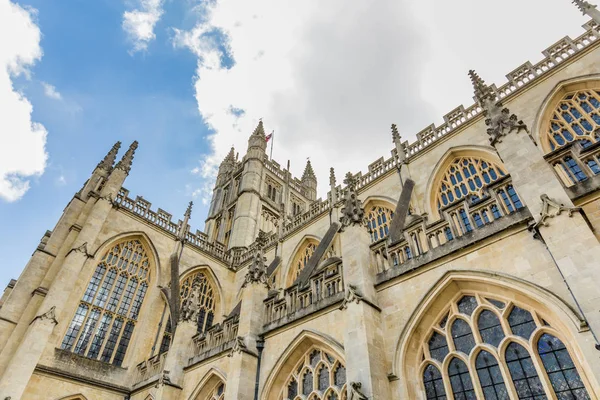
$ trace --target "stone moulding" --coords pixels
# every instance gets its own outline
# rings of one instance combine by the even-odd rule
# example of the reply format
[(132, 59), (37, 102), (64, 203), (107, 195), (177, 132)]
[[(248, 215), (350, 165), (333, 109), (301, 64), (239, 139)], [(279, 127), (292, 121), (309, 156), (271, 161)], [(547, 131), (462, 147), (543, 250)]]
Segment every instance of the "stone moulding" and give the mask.
[(569, 207), (550, 199), (548, 195), (543, 194), (539, 197), (542, 201), (542, 210), (540, 213), (540, 217), (538, 221), (530, 225), (530, 230), (538, 230), (540, 226), (549, 226), (548, 219), (553, 218), (558, 215), (560, 215), (563, 211), (567, 212), (569, 217), (573, 217), (572, 216), (574, 212), (581, 212), (582, 208), (580, 207)]

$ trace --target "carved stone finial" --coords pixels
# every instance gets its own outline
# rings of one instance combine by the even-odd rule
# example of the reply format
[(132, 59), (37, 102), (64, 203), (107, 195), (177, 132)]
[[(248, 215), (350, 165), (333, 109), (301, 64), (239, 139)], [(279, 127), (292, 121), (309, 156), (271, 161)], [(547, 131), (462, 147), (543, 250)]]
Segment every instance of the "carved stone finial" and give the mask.
[(397, 128), (397, 126), (396, 124), (392, 124), (391, 126), (392, 134), (392, 138), (394, 143), (397, 143), (401, 141), (401, 137)]
[(239, 336), (237, 336), (234, 343), (232, 348), (227, 357), (231, 357), (236, 353), (246, 352), (247, 350), (247, 346), (243, 337)]
[(59, 324), (58, 323), (55, 313), (55, 306), (52, 306), (48, 311), (42, 314), (37, 316), (33, 319), (31, 323), (35, 322), (36, 320), (43, 321), (49, 321), (55, 325)]
[(569, 207), (559, 203), (549, 198), (546, 194), (542, 194), (540, 197), (542, 201), (542, 207), (539, 220), (536, 222), (531, 224), (529, 228), (531, 230), (537, 231), (540, 226), (550, 226), (547, 220), (561, 214), (563, 211), (567, 211), (569, 217), (572, 217), (573, 213), (577, 211), (581, 211), (581, 207)]
[(579, 10), (585, 15), (591, 10), (596, 8), (596, 5), (590, 4), (589, 2), (582, 0), (572, 0), (572, 3), (576, 5)]
[(315, 174), (312, 166), (310, 160), (307, 160), (307, 163), (301, 179), (303, 181), (307, 181), (305, 180), (311, 179), (316, 181), (316, 176)]
[(266, 136), (262, 119), (260, 119), (259, 122), (252, 135), (255, 136), (260, 136), (264, 138)]
[(345, 195), (345, 201), (344, 206), (341, 211), (342, 215), (340, 219), (343, 228), (353, 225), (357, 225), (361, 226), (364, 225), (364, 209), (361, 200), (358, 199), (356, 191), (357, 179), (349, 172), (345, 176), (344, 183), (348, 186)]
[(261, 230), (259, 230), (257, 237), (254, 242), (254, 247), (261, 250), (268, 244), (269, 236), (265, 231)]
[(348, 284), (346, 288), (346, 292), (345, 297), (342, 303), (338, 309), (343, 310), (347, 308), (350, 303), (354, 302), (357, 304), (364, 300), (363, 296), (355, 285)]
[(97, 166), (98, 169), (102, 169), (106, 171), (110, 171), (112, 169), (115, 162), (118, 151), (119, 150), (121, 146), (121, 142), (117, 141), (112, 147), (110, 151), (108, 152), (104, 158)]
[(137, 140), (132, 143), (127, 151), (124, 155), (122, 159), (118, 162), (115, 168), (123, 170), (126, 174), (129, 174), (132, 164), (136, 149), (137, 149), (138, 145), (138, 144)]
[(333, 167), (331, 167), (330, 170), (330, 174), (329, 179), (330, 187), (334, 188), (336, 185), (336, 181), (335, 172)]
[(244, 283), (242, 284), (242, 288), (244, 288), (250, 284), (256, 284), (254, 283), (264, 284), (268, 288), (270, 287), (268, 279), (267, 271), (267, 267), (265, 263), (266, 259), (263, 254), (262, 247), (257, 245), (252, 263), (248, 266), (248, 270), (245, 277)]
[(350, 385), (350, 396), (349, 400), (368, 400), (368, 398), (362, 391), (362, 383), (360, 382), (350, 382), (349, 387)]
[(485, 123), (488, 127), (487, 132), (490, 137), (490, 144), (501, 143), (501, 138), (514, 131), (520, 132), (522, 130), (529, 132), (527, 127), (523, 121), (518, 119), (516, 115), (510, 113), (509, 109), (503, 106), (501, 101), (497, 101), (496, 95), (491, 87), (487, 86), (475, 71), (470, 70), (469, 73), (474, 89), (475, 97), (483, 109), (483, 113), (486, 118)]
[(185, 217), (190, 218), (191, 216), (192, 209), (193, 205), (193, 201), (190, 201), (187, 208), (185, 213), (184, 214)]

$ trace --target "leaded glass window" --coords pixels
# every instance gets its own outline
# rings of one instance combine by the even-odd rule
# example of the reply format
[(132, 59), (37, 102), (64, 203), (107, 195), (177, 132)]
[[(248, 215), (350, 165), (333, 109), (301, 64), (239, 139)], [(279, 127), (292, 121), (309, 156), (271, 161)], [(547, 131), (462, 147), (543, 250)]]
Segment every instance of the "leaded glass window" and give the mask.
[(346, 377), (345, 368), (341, 361), (330, 353), (319, 348), (313, 347), (303, 355), (291, 374), (287, 379), (281, 394), (279, 398), (292, 400), (300, 397), (304, 399), (327, 400), (331, 399), (336, 400), (343, 399), (346, 388)]
[(479, 197), (483, 197), (482, 189), (486, 186), (498, 180), (506, 175), (505, 171), (499, 166), (491, 162), (475, 157), (458, 157), (453, 160), (440, 180), (437, 190), (437, 205), (438, 209), (442, 208), (473, 195)]
[(371, 237), (371, 241), (374, 242), (386, 237), (388, 235), (392, 220), (394, 214), (392, 210), (386, 207), (378, 205), (374, 205), (366, 212), (367, 220), (367, 227), (370, 233)]
[(447, 398), (445, 390), (442, 376), (439, 370), (433, 364), (429, 364), (424, 371), (423, 376), (423, 381), (425, 389), (426, 399), (429, 400), (446, 400)]
[(509, 396), (497, 361), (493, 355), (483, 349), (478, 355), (476, 359), (476, 367), (477, 373), (485, 399), (488, 400), (509, 400)]
[[(446, 309), (441, 310), (438, 318), (432, 322), (430, 333), (424, 341), (418, 357), (422, 370), (422, 389), (427, 399), (446, 399), (445, 388), (451, 388), (455, 399), (474, 399), (482, 392), (481, 399), (494, 400), (517, 398), (524, 400), (543, 400), (552, 398), (578, 400), (590, 400), (585, 383), (564, 343), (552, 332), (554, 328), (532, 309), (505, 298), (495, 298), (486, 294), (471, 293), (457, 296)], [(528, 341), (538, 333), (540, 339), (532, 344)], [(540, 358), (531, 356), (538, 353)], [(447, 365), (447, 370), (439, 368)], [(471, 327), (479, 333), (474, 334)], [(524, 339), (528, 342), (522, 345)]]
[(600, 91), (591, 89), (584, 89), (578, 91), (569, 93), (564, 96), (554, 110), (551, 117), (547, 132), (546, 137), (550, 150), (554, 150), (574, 141), (580, 141), (585, 148), (599, 140), (600, 116)]
[(291, 285), (298, 277), (307, 264), (310, 258), (313, 254), (317, 247), (318, 243), (315, 241), (308, 241), (302, 245), (296, 254), (292, 262), (290, 273), (288, 281), (288, 285)]
[(206, 399), (207, 400), (224, 400), (225, 387), (225, 383), (221, 382), (217, 384), (217, 385), (210, 393)]
[(553, 388), (559, 399), (589, 400), (590, 398), (577, 370), (563, 342), (555, 336), (545, 333), (538, 339), (538, 351), (545, 369)]
[(147, 252), (139, 240), (126, 240), (116, 244), (105, 253), (95, 269), (61, 344), (61, 348), (91, 358), (121, 366), (135, 327), (144, 298), (148, 288), (150, 275), (150, 266)]
[(198, 285), (200, 295), (198, 303), (199, 308), (198, 313), (197, 328), (198, 332), (203, 332), (212, 326), (216, 306), (214, 290), (205, 273), (201, 271), (198, 271), (189, 275), (181, 282), (180, 293), (180, 298), (182, 303), (189, 298), (193, 284)]

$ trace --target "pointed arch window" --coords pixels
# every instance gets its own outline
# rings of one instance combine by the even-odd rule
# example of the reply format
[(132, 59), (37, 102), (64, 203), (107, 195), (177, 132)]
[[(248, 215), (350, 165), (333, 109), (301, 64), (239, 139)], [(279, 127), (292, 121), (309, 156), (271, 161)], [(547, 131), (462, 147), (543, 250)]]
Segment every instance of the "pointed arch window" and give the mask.
[(391, 209), (380, 205), (374, 205), (369, 207), (366, 213), (367, 225), (371, 237), (371, 241), (374, 242), (387, 237), (390, 228), (394, 213)]
[(288, 286), (292, 284), (298, 277), (302, 271), (307, 265), (310, 258), (313, 254), (317, 247), (318, 243), (313, 240), (309, 240), (301, 246), (297, 252), (292, 262), (289, 275), (288, 282)]
[(216, 304), (214, 290), (205, 273), (201, 271), (198, 271), (189, 275), (181, 282), (180, 291), (180, 299), (182, 303), (189, 298), (194, 284), (199, 285), (199, 291), (200, 295), (197, 325), (198, 332), (204, 332), (213, 325)]
[(150, 280), (150, 266), (147, 251), (139, 240), (126, 240), (116, 244), (105, 253), (95, 269), (61, 344), (61, 348), (88, 357), (121, 366), (137, 321)]
[(470, 196), (474, 196), (478, 198), (482, 197), (484, 187), (503, 178), (506, 174), (503, 168), (496, 164), (473, 156), (464, 156), (460, 157), (456, 157), (450, 164), (438, 184), (436, 198), (437, 208), (440, 209), (465, 199)]
[(575, 141), (579, 141), (584, 148), (600, 140), (600, 89), (583, 89), (565, 94), (553, 111), (551, 115), (545, 137), (551, 151), (564, 146)]
[[(513, 398), (524, 400), (539, 400), (553, 398), (590, 399), (584, 382), (565, 344), (558, 337), (558, 333), (530, 308), (507, 300), (485, 297), (478, 293), (471, 293), (457, 297), (432, 328), (432, 332), (422, 344), (422, 389), (427, 399), (445, 399), (445, 390), (451, 390), (455, 399), (480, 399), (507, 400)], [(538, 336), (538, 340), (531, 344), (531, 339)], [(539, 376), (538, 371), (545, 373)]]
[(346, 400), (346, 371), (342, 362), (330, 352), (316, 347), (312, 347), (303, 355), (286, 380), (280, 398), (284, 400), (294, 400), (298, 398), (320, 400)]
[(225, 389), (225, 384), (221, 381), (213, 390), (206, 399), (207, 400), (222, 400), (224, 399)]

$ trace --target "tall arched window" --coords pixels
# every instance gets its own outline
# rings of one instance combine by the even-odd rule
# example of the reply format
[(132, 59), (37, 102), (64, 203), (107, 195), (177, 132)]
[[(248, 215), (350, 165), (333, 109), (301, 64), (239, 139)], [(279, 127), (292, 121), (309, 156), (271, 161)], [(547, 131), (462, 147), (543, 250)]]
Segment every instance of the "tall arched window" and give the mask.
[(565, 345), (558, 337), (558, 333), (533, 310), (519, 304), (477, 293), (460, 295), (435, 325), (423, 343), (421, 370), (422, 388), (427, 399), (446, 399), (446, 393), (452, 393), (455, 399), (492, 399), (496, 400), (521, 399), (534, 400), (552, 398), (581, 400), (590, 398), (578, 369)]
[(374, 205), (369, 207), (366, 214), (367, 220), (367, 227), (370, 232), (372, 243), (383, 238), (387, 237), (392, 220), (394, 214), (392, 210), (381, 205)]
[(436, 205), (438, 209), (442, 208), (471, 196), (482, 197), (482, 188), (504, 177), (506, 173), (501, 167), (489, 161), (484, 160), (480, 158), (469, 156), (461, 156), (454, 159), (447, 168), (445, 173), (437, 184), (436, 199)]
[(292, 261), (288, 275), (288, 286), (292, 284), (298, 277), (307, 264), (309, 259), (313, 254), (317, 247), (318, 243), (314, 240), (309, 239), (299, 248), (295, 256)]
[(198, 327), (198, 332), (203, 332), (207, 329), (212, 326), (215, 314), (215, 297), (213, 288), (204, 272), (198, 271), (189, 275), (181, 282), (180, 293), (181, 302), (183, 303), (190, 295), (193, 284), (200, 286), (200, 300), (197, 325)]
[(150, 275), (150, 267), (147, 251), (139, 240), (125, 240), (115, 245), (106, 252), (97, 266), (61, 344), (61, 348), (84, 356), (121, 366), (129, 343), (132, 336), (149, 283)]
[(574, 141), (581, 141), (582, 146), (586, 147), (600, 140), (600, 90), (586, 88), (565, 94), (553, 111), (544, 138), (549, 146), (550, 150), (554, 150)]
[(282, 400), (298, 400), (302, 399), (319, 400), (346, 400), (346, 370), (344, 364), (331, 353), (321, 349), (313, 347), (304, 354), (285, 381), (286, 382), (279, 397)]
[(199, 399), (202, 400), (222, 400), (224, 399), (225, 389), (225, 384), (221, 382), (212, 390), (212, 391), (206, 399)]

